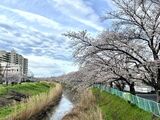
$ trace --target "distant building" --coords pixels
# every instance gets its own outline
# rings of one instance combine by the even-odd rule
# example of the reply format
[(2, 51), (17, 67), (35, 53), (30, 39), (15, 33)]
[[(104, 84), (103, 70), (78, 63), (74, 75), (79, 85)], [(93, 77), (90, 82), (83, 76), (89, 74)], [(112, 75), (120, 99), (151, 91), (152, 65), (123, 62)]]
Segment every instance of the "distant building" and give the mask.
[[(25, 58), (21, 55), (17, 54), (15, 50), (10, 51), (12, 52), (2, 51), (1, 49), (0, 54), (0, 58), (1, 72), (0, 70), (1, 74), (1, 75), (3, 78), (4, 79), (13, 79), (12, 81), (16, 82), (15, 81), (14, 79), (18, 79), (16, 80), (17, 82), (24, 81), (25, 81), (27, 77), (28, 71), (28, 59)], [(12, 75), (12, 78), (11, 77)]]
[(3, 62), (1, 62), (1, 68), (3, 77), (2, 75), (2, 81), (5, 82), (11, 83), (12, 82), (17, 82), (17, 83), (21, 82), (24, 78), (22, 69), (20, 65), (11, 63)]

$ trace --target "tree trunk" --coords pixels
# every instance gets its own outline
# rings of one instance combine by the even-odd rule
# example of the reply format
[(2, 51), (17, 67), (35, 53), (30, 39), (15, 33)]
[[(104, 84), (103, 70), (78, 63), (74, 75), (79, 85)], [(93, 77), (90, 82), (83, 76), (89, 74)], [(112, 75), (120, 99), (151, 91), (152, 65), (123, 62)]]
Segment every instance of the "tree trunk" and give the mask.
[(157, 102), (160, 103), (160, 68), (158, 68), (157, 73), (157, 87), (156, 92), (157, 98)]
[(135, 88), (135, 85), (133, 81), (129, 86), (130, 88), (130, 93), (134, 95), (136, 94), (135, 90), (134, 86)]
[(110, 88), (114, 87), (113, 86), (112, 82), (110, 82)]
[[(158, 63), (156, 64), (157, 70), (157, 81), (156, 92), (157, 102), (160, 103), (160, 69)], [(155, 61), (159, 60), (159, 57), (155, 50), (155, 48), (154, 50), (152, 46), (151, 50), (152, 49), (153, 56)]]

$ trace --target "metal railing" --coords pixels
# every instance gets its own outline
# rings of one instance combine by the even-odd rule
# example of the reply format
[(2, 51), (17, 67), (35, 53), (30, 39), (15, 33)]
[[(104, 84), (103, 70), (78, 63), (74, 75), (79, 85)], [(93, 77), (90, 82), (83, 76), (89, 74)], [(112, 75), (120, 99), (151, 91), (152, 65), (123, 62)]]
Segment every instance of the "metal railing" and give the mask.
[(127, 101), (132, 102), (130, 103), (134, 104), (140, 108), (146, 111), (150, 112), (159, 117), (160, 117), (160, 103), (158, 103), (154, 101), (139, 97), (140, 96), (133, 95), (127, 92), (123, 92), (113, 88), (110, 88), (104, 85), (100, 84), (94, 84), (93, 87), (95, 87), (100, 88), (100, 89), (112, 94), (118, 96)]

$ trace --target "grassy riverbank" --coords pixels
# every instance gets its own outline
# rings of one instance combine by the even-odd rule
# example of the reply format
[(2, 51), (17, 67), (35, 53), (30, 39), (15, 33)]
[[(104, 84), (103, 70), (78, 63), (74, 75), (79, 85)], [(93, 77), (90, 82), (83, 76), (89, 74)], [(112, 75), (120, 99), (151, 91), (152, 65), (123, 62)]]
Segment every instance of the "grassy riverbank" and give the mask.
[(1, 97), (13, 91), (27, 95), (32, 96), (32, 95), (36, 95), (40, 93), (45, 92), (48, 90), (49, 90), (50, 87), (54, 87), (54, 84), (51, 84), (53, 85), (43, 82), (33, 82), (28, 83), (25, 83), (13, 85), (7, 85), (9, 86), (4, 85), (0, 85), (0, 97)]
[(11, 86), (0, 86), (0, 96), (1, 100), (3, 98), (9, 97), (12, 92), (16, 93), (16, 95), (26, 96), (25, 97), (25, 99), (24, 99), (19, 102), (12, 102), (14, 101), (13, 99), (9, 106), (9, 104), (2, 107), (0, 107), (0, 120), (25, 120), (29, 119), (33, 116), (46, 109), (51, 105), (55, 104), (61, 95), (62, 93), (62, 88), (59, 84), (43, 82), (39, 82), (41, 83), (25, 83), (17, 85)]
[[(93, 90), (92, 88), (93, 94), (94, 94), (96, 98), (96, 102), (100, 108), (102, 112), (104, 120), (152, 120), (152, 114), (141, 109), (140, 109), (134, 105), (129, 104), (128, 102), (114, 95), (112, 95), (106, 92), (100, 90), (96, 88), (94, 88)], [(156, 118), (153, 120), (159, 120), (158, 118), (156, 119)]]

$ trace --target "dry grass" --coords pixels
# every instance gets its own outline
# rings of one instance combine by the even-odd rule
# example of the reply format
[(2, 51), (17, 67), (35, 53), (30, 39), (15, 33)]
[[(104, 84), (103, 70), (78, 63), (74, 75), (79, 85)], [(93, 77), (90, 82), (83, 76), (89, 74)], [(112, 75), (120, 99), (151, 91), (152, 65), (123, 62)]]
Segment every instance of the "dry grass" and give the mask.
[(50, 89), (48, 93), (42, 93), (38, 95), (31, 97), (28, 99), (22, 102), (18, 105), (15, 105), (15, 109), (13, 113), (13, 114), (6, 118), (6, 120), (27, 120), (31, 118), (33, 116), (48, 108), (50, 106), (54, 104), (56, 104), (60, 97), (62, 93), (62, 89), (61, 85), (57, 84), (56, 85), (56, 86)]
[(80, 102), (75, 106), (71, 112), (72, 113), (67, 114), (63, 119), (64, 120), (103, 120), (102, 117), (102, 115), (100, 109), (97, 107), (95, 98), (92, 93), (92, 92), (88, 90), (89, 91), (85, 91), (81, 96)]

